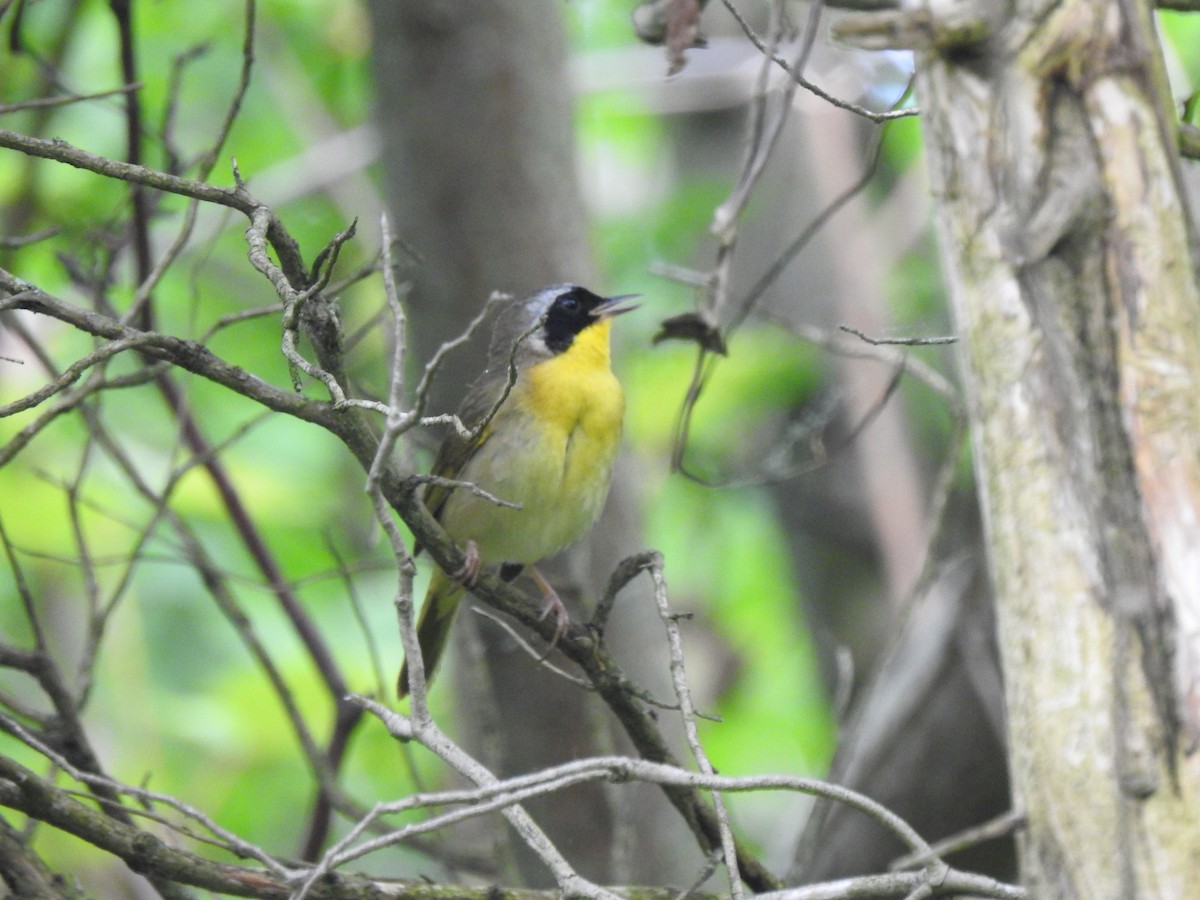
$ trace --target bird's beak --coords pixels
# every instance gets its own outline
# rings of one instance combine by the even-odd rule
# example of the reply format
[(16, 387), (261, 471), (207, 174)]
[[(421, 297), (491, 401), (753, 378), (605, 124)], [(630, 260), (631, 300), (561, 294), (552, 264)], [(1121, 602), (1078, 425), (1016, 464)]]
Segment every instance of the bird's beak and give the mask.
[(599, 320), (608, 319), (623, 314), (638, 308), (640, 304), (624, 302), (642, 296), (638, 294), (626, 294), (607, 298), (591, 310), (591, 315)]

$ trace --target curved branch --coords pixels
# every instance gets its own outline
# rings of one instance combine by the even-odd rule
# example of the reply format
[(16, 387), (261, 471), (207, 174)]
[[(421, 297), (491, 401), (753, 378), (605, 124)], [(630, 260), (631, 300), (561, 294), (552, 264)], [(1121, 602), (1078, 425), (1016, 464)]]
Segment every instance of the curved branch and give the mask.
[(156, 332), (146, 332), (122, 323), (111, 317), (73, 305), (51, 295), (0, 268), (0, 289), (10, 292), (10, 296), (0, 300), (0, 310), (21, 309), (55, 318), (93, 336), (133, 343), (144, 355), (171, 363), (229, 389), (268, 408), (332, 429), (339, 413), (329, 404), (278, 388), (244, 370), (225, 361), (199, 343)]
[[(221, 188), (205, 182), (173, 175), (144, 166), (118, 161), (90, 153), (59, 139), (43, 139), (0, 128), (0, 147), (16, 150), (27, 155), (51, 160), (107, 177), (234, 209), (250, 218), (263, 204), (251, 195), (239, 177), (235, 189)], [(307, 276), (298, 245), (272, 212), (267, 235), (293, 288), (303, 289)]]

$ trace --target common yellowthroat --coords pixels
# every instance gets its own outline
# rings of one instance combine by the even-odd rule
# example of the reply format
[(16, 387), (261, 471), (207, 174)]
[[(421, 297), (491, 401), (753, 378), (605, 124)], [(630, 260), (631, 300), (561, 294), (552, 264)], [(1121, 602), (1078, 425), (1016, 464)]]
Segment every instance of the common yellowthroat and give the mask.
[[(565, 284), (546, 288), (505, 308), (497, 319), (486, 370), (470, 388), (458, 412), (459, 419), (477, 435), (472, 441), (453, 431), (442, 443), (431, 474), (471, 484), (519, 508), (501, 506), (469, 490), (429, 484), (423, 500), (452, 538), (466, 545), (467, 564), (452, 576), (438, 570), (433, 573), (418, 623), (418, 636), (427, 679), (431, 678), (445, 648), (464, 587), (470, 587), (482, 564), (500, 564), (502, 577), (512, 580), (527, 566), (547, 601), (546, 613), (555, 612), (560, 636), (568, 621), (560, 599), (532, 564), (571, 545), (589, 529), (604, 506), (621, 432), (625, 397), (610, 365), (611, 318), (636, 308), (625, 302), (636, 294), (603, 298), (580, 286)], [(409, 692), (407, 662), (397, 682), (401, 698)], [(511, 363), (516, 376), (509, 389)], [(478, 426), (495, 410), (481, 431)]]

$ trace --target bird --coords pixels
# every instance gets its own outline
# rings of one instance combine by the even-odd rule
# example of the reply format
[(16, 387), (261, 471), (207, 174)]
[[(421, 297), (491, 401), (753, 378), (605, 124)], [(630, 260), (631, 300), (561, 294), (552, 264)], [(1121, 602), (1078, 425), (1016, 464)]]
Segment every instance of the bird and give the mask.
[[(555, 642), (564, 633), (568, 619), (560, 598), (533, 564), (570, 546), (589, 530), (605, 505), (621, 435), (625, 402), (623, 390), (610, 365), (611, 320), (636, 308), (635, 294), (602, 297), (577, 284), (550, 285), (503, 308), (497, 317), (485, 370), (469, 389), (456, 415), (472, 436), (453, 431), (442, 442), (422, 497), (426, 506), (452, 538), (465, 548), (466, 563), (458, 572), (433, 571), (416, 628), (427, 684), (443, 655), (462, 594), (473, 585), (482, 566), (498, 565), (501, 578), (514, 580), (526, 567), (543, 595), (547, 614), (556, 614)], [(397, 681), (401, 699), (410, 691), (407, 660)], [(446, 480), (470, 484), (505, 502), (501, 505), (463, 486), (446, 485)]]

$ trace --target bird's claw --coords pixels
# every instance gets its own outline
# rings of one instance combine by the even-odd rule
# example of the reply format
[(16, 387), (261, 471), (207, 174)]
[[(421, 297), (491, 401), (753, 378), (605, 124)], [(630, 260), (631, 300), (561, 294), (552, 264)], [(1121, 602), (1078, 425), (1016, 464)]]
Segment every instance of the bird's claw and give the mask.
[(569, 617), (565, 606), (555, 590), (536, 568), (531, 566), (529, 572), (541, 591), (545, 605), (539, 621), (543, 620), (553, 612), (556, 620), (556, 626), (552, 640), (540, 658), (538, 662), (545, 660), (554, 650), (566, 631), (569, 624)]
[(478, 546), (474, 540), (468, 540), (464, 549), (464, 563), (452, 573), (448, 573), (452, 580), (469, 588), (474, 586), (478, 579), (481, 567), (481, 556)]
[(557, 594), (552, 592), (546, 599), (546, 604), (542, 613), (539, 617), (540, 622), (553, 612), (556, 619), (556, 625), (553, 637), (549, 645), (538, 660), (543, 662), (554, 650), (566, 631), (569, 624), (569, 617), (565, 606)]

